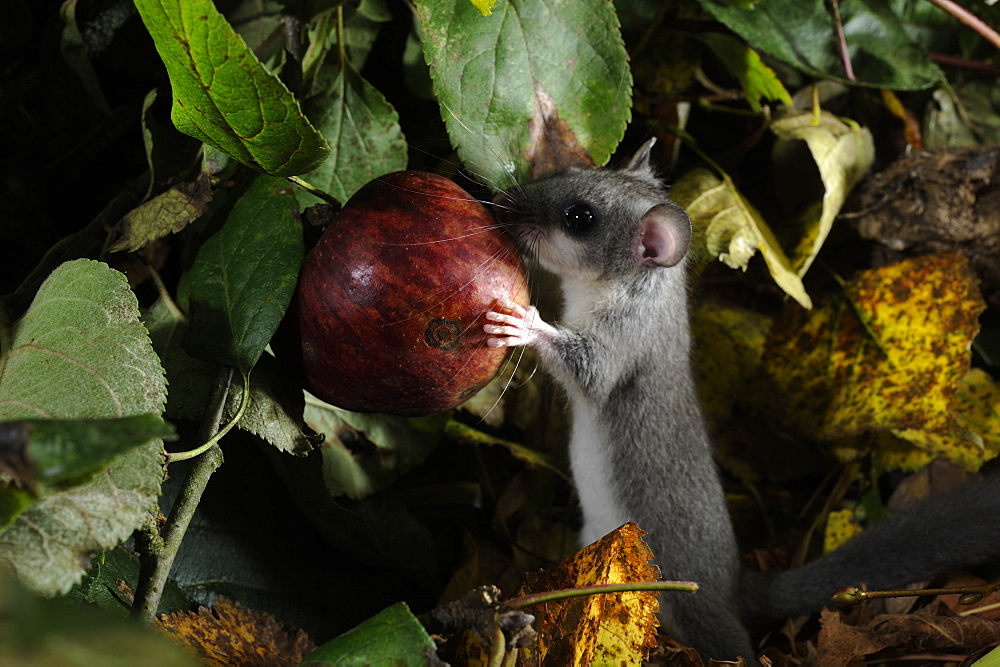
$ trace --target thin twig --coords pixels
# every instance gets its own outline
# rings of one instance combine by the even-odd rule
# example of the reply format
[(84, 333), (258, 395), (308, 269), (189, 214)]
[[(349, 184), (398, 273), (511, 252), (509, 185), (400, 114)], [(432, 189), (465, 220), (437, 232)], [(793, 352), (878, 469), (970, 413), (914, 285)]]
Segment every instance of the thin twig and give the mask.
[(988, 25), (974, 14), (952, 0), (927, 0), (956, 18), (960, 21), (968, 26), (978, 33), (985, 39), (993, 44), (996, 48), (1000, 49), (1000, 35)]
[(673, 581), (658, 581), (654, 582), (643, 582), (608, 584), (602, 584), (540, 592), (506, 600), (501, 603), (502, 608), (510, 610), (519, 610), (527, 607), (552, 601), (598, 594), (650, 591), (675, 591), (693, 593), (697, 591), (698, 586), (695, 582)]
[(856, 80), (846, 41), (843, 25), (839, 9), (839, 0), (830, 0), (830, 4), (832, 9), (842, 64), (845, 72), (845, 76), (851, 81), (856, 81)]
[[(161, 532), (157, 535), (154, 521), (149, 521), (137, 534), (137, 546), (140, 557), (140, 574), (131, 616), (149, 625), (155, 618), (168, 577), (181, 543), (212, 474), (220, 467), (223, 461), (222, 450), (215, 444), (194, 461)], [(233, 368), (223, 368), (216, 379), (199, 431), (199, 441), (209, 441), (218, 430), (233, 374)]]
[(929, 54), (932, 61), (938, 65), (970, 73), (974, 75), (988, 77), (996, 78), (1000, 77), (1000, 67), (986, 62), (969, 60), (965, 58), (934, 52), (930, 52)]

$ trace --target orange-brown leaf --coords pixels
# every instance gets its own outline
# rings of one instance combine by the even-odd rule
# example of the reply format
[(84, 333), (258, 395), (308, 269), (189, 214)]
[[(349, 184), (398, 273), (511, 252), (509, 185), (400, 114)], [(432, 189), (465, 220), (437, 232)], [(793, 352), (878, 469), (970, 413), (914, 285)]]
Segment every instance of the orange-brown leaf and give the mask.
[(270, 614), (245, 609), (223, 597), (219, 597), (212, 608), (202, 607), (196, 612), (178, 612), (162, 615), (157, 622), (158, 627), (199, 654), (205, 663), (225, 665), (295, 665), (316, 648), (304, 631), (287, 627)]
[[(609, 663), (620, 664), (640, 664), (656, 645), (658, 594), (651, 592), (630, 592), (596, 595), (545, 603), (527, 610), (536, 616), (534, 627), (538, 634), (536, 645), (519, 653), (520, 665)], [(518, 595), (567, 588), (614, 583), (652, 582), (659, 578), (658, 568), (650, 564), (653, 554), (641, 539), (643, 533), (636, 524), (628, 523), (567, 559), (550, 571), (529, 575)]]

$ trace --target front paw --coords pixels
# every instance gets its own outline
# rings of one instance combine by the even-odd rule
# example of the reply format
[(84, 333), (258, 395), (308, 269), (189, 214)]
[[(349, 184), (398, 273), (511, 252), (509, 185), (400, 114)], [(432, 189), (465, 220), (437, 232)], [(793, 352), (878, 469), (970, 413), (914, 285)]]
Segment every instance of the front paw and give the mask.
[(484, 325), (483, 330), (488, 334), (487, 345), (492, 348), (511, 347), (523, 345), (529, 345), (536, 339), (536, 328), (539, 323), (544, 324), (538, 316), (537, 310), (532, 306), (524, 307), (508, 299), (497, 299), (492, 306), (485, 314), (486, 319), (491, 322)]

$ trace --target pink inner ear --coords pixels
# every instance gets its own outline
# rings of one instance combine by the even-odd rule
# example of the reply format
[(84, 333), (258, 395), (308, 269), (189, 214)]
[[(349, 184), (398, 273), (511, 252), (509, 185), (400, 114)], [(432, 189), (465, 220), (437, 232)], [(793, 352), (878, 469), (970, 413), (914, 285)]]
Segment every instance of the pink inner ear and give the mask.
[(643, 217), (634, 249), (637, 260), (649, 266), (671, 267), (679, 263), (687, 251), (690, 242), (691, 224), (689, 219), (682, 209), (671, 204), (660, 204), (649, 210)]

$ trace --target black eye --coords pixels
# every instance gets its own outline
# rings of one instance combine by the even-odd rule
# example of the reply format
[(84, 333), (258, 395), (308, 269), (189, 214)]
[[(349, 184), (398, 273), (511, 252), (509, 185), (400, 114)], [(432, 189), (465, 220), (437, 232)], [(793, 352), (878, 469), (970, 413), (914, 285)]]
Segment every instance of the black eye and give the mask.
[(597, 223), (597, 217), (593, 210), (587, 205), (582, 203), (575, 203), (566, 207), (563, 211), (563, 224), (569, 233), (579, 235), (586, 233)]

